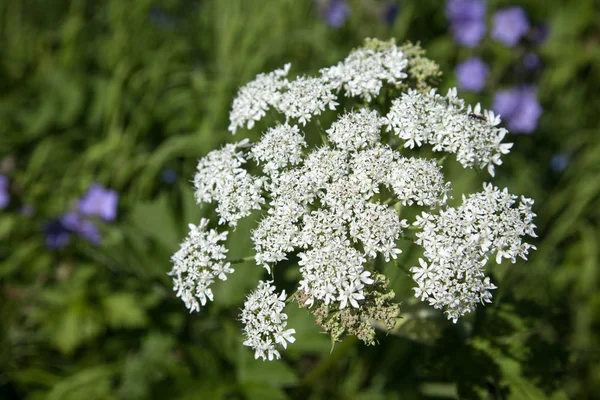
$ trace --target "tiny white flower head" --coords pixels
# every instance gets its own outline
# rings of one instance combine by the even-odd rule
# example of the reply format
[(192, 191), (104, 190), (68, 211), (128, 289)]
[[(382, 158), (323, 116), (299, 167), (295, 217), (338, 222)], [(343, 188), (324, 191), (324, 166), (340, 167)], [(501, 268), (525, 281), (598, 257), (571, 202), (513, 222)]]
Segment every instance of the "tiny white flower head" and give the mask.
[(253, 128), (255, 122), (265, 116), (268, 109), (278, 103), (280, 96), (280, 90), (286, 86), (289, 82), (285, 78), (289, 72), (291, 64), (288, 63), (282, 68), (266, 74), (260, 74), (252, 81), (241, 87), (233, 103), (230, 113), (230, 120), (229, 131), (235, 134), (237, 129), (245, 126), (249, 129)]
[(424, 248), (424, 256), (429, 260), (429, 264), (423, 259), (418, 260), (421, 266), (409, 269), (418, 287), (414, 295), (436, 308), (445, 309), (449, 319), (456, 322), (458, 318), (468, 312), (473, 311), (478, 303), (490, 303), (492, 296), (489, 291), (496, 288), (485, 274), (484, 269), (491, 255), (496, 253), (495, 260), (499, 264), (505, 257), (515, 263), (517, 256), (526, 259), (529, 250), (536, 247), (522, 241), (523, 236), (535, 237), (533, 221), (534, 214), (531, 209), (533, 201), (524, 197), (518, 207), (513, 207), (518, 197), (508, 193), (507, 188), (502, 191), (490, 184), (485, 184), (483, 191), (463, 199), (463, 204), (457, 208), (448, 207), (438, 215), (423, 214), (414, 224), (423, 230), (417, 234), (417, 243)]
[(210, 287), (216, 277), (225, 281), (228, 274), (234, 272), (229, 263), (225, 261), (227, 250), (221, 243), (227, 239), (228, 231), (218, 233), (215, 229), (207, 230), (208, 220), (203, 218), (198, 225), (189, 224), (190, 231), (187, 237), (181, 245), (179, 250), (172, 256), (173, 268), (169, 273), (173, 278), (173, 288), (191, 312), (200, 310), (200, 306), (205, 306), (208, 300), (213, 300), (213, 294)]
[(291, 126), (286, 123), (270, 129), (263, 135), (259, 142), (254, 145), (250, 151), (250, 157), (256, 161), (267, 175), (273, 175), (279, 172), (283, 168), (289, 165), (296, 165), (301, 162), (302, 150), (307, 146), (303, 136), (297, 126)]
[(241, 313), (240, 319), (244, 326), (244, 334), (246, 339), (243, 344), (254, 349), (255, 353), (255, 360), (260, 357), (264, 360), (268, 359), (269, 361), (280, 358), (280, 354), (276, 347), (277, 344), (287, 349), (287, 343), (294, 343), (296, 339), (292, 336), (296, 333), (294, 329), (286, 329), (287, 325), (287, 314), (283, 313), (286, 298), (285, 291), (277, 295), (275, 286), (272, 285), (272, 281), (260, 281), (257, 287), (248, 295)]

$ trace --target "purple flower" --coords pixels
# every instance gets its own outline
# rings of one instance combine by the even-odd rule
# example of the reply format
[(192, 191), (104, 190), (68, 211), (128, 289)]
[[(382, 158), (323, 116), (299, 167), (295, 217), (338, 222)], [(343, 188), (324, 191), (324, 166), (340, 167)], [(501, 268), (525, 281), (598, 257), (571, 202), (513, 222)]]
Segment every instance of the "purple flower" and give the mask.
[(487, 77), (489, 73), (489, 66), (478, 57), (472, 57), (457, 66), (455, 71), (457, 78), (459, 88), (468, 91), (479, 92), (484, 88)]
[(77, 234), (79, 236), (84, 238), (93, 244), (99, 244), (101, 240), (101, 236), (96, 226), (93, 222), (83, 219), (78, 213), (74, 212), (67, 212), (61, 217), (60, 221), (65, 228), (70, 232)]
[(540, 56), (535, 53), (531, 52), (527, 52), (523, 57), (523, 58), (522, 62), (525, 68), (532, 70), (536, 69), (540, 67), (541, 63)]
[(177, 26), (176, 22), (159, 7), (151, 7), (149, 13), (149, 19), (152, 24), (160, 28), (167, 30), (172, 30)]
[(163, 170), (162, 177), (162, 181), (168, 184), (173, 184), (176, 182), (177, 178), (177, 173), (174, 169), (170, 168), (166, 168)]
[(529, 33), (529, 36), (531, 40), (537, 44), (540, 44), (545, 41), (549, 34), (549, 30), (548, 25), (544, 24), (533, 27)]
[(9, 182), (7, 177), (1, 174), (0, 175), (0, 209), (5, 208), (8, 204), (10, 201), (9, 186)]
[(20, 207), (19, 211), (21, 215), (28, 216), (32, 216), (35, 212), (35, 210), (33, 206), (29, 204), (24, 204)]
[(526, 13), (521, 7), (516, 6), (497, 11), (493, 17), (493, 26), (491, 36), (494, 40), (501, 42), (507, 46), (512, 47), (517, 44), (522, 37), (528, 32), (530, 27)]
[(567, 167), (569, 163), (569, 159), (568, 155), (559, 153), (554, 155), (551, 160), (551, 169), (557, 172), (561, 172), (564, 171)]
[(52, 249), (57, 249), (63, 247), (69, 243), (72, 233), (87, 240), (94, 245), (100, 244), (102, 238), (95, 224), (91, 221), (83, 219), (81, 215), (76, 212), (67, 212), (63, 216), (51, 220), (45, 223), (43, 229), (46, 235), (46, 246)]
[(469, 47), (475, 47), (483, 38), (486, 30), (485, 21), (486, 6), (484, 0), (448, 0), (446, 6), (446, 17), (450, 20), (452, 33), (455, 41), (460, 44)]
[(392, 26), (398, 14), (399, 10), (399, 5), (395, 3), (387, 3), (383, 8), (382, 13), (382, 17), (381, 17), (383, 20), (387, 25)]
[(350, 9), (347, 3), (343, 0), (330, 0), (328, 5), (323, 9), (321, 15), (330, 26), (334, 28), (338, 28), (342, 26), (348, 17), (350, 12)]
[(542, 113), (542, 109), (537, 99), (536, 94), (535, 87), (531, 86), (524, 86), (502, 91), (495, 94), (492, 108), (494, 112), (501, 115), (502, 119), (506, 122), (508, 129), (514, 133), (530, 133), (536, 128), (538, 119)]
[(44, 224), (43, 229), (46, 235), (46, 244), (48, 248), (55, 249), (60, 248), (65, 246), (70, 240), (70, 232), (64, 225), (60, 219), (52, 219)]
[(113, 221), (116, 217), (117, 211), (118, 195), (115, 191), (107, 189), (98, 184), (92, 184), (84, 196), (80, 199), (78, 209), (82, 214), (99, 216), (107, 221)]

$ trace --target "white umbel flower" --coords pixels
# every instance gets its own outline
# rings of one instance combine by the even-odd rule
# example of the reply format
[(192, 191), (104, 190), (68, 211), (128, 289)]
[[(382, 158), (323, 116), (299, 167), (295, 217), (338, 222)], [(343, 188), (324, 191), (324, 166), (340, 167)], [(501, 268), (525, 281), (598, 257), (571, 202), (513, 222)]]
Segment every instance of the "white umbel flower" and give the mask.
[(199, 161), (196, 174), (194, 178), (195, 196), (198, 203), (218, 202), (216, 210), (220, 217), (219, 224), (227, 223), (231, 226), (235, 226), (238, 220), (249, 215), (252, 210), (259, 210), (265, 201), (262, 195), (262, 189), (266, 178), (251, 176), (242, 166), (246, 161), (246, 156), (243, 151), (237, 150), (248, 146), (248, 139), (238, 143), (225, 145), (222, 149), (213, 151)]
[(213, 300), (213, 294), (210, 287), (216, 278), (223, 280), (227, 279), (227, 274), (234, 272), (229, 263), (224, 261), (228, 250), (220, 243), (226, 240), (228, 231), (218, 233), (215, 229), (207, 230), (208, 220), (203, 218), (198, 225), (189, 224), (190, 232), (178, 250), (172, 257), (173, 267), (169, 274), (173, 279), (174, 290), (180, 298), (184, 301), (185, 305), (191, 312), (200, 310), (200, 306), (204, 306), (208, 300)]
[[(229, 130), (234, 133), (240, 128), (251, 128), (268, 113), (279, 114), (277, 123), (266, 129), (261, 138), (252, 145), (247, 139), (211, 152), (199, 161), (194, 180), (197, 203), (215, 203), (220, 224), (237, 225), (238, 221), (259, 209), (261, 214), (251, 234), (256, 264), (271, 273), (287, 260), (298, 260), (300, 279), (294, 299), (314, 313), (317, 322), (336, 340), (346, 331), (369, 344), (374, 343), (371, 319), (381, 319), (388, 330), (394, 326), (398, 306), (393, 304), (394, 292), (386, 288), (389, 279), (375, 272), (380, 261), (388, 262), (401, 254), (400, 240), (411, 240), (425, 250), (417, 265), (411, 268), (416, 297), (445, 312), (454, 322), (480, 304), (490, 303), (495, 287), (484, 270), (490, 258), (515, 262), (517, 257), (526, 258), (529, 250), (535, 247), (523, 241), (525, 236), (535, 237), (531, 199), (517, 197), (486, 183), (483, 191), (464, 198), (460, 207), (448, 207), (452, 184), (445, 179), (441, 160), (420, 158), (412, 153), (429, 144), (434, 152), (453, 153), (464, 168), (487, 169), (492, 176), (503, 155), (509, 153), (512, 143), (503, 143), (507, 130), (498, 126), (501, 119), (490, 111), (467, 107), (452, 88), (445, 97), (434, 92), (420, 93), (407, 87), (429, 88), (440, 75), (436, 64), (424, 58), (419, 46), (405, 45), (406, 55), (392, 42), (369, 41), (335, 66), (321, 69), (317, 76), (289, 77), (290, 65), (258, 77), (240, 89), (231, 109)], [(224, 279), (233, 271), (224, 256), (227, 251), (222, 244), (228, 234), (207, 229), (207, 219), (191, 228), (191, 232), (172, 259), (174, 288), (190, 310), (196, 311), (213, 297), (211, 286), (215, 279)], [(240, 317), (244, 324), (245, 344), (255, 349), (255, 358), (280, 359), (280, 349), (293, 342), (295, 331), (287, 328), (287, 316), (284, 312), (285, 292), (277, 293), (272, 281), (262, 282), (248, 296)], [(416, 239), (403, 234), (410, 224), (405, 218), (415, 218)], [(338, 102), (354, 104), (354, 109), (338, 110)], [(334, 121), (323, 131), (319, 115), (324, 121)], [(391, 101), (391, 106), (385, 116), (379, 113)]]
[(253, 128), (254, 124), (266, 115), (266, 111), (278, 103), (281, 94), (280, 90), (287, 85), (288, 81), (285, 78), (289, 72), (291, 64), (288, 63), (282, 68), (266, 74), (258, 74), (254, 80), (240, 88), (236, 97), (233, 102), (229, 117), (230, 119), (229, 131), (235, 133), (237, 129), (245, 126), (249, 129)]
[(294, 329), (286, 329), (287, 325), (287, 315), (283, 311), (285, 305), (286, 295), (284, 290), (279, 294), (275, 293), (276, 289), (272, 284), (272, 281), (260, 281), (257, 287), (248, 295), (241, 313), (240, 319), (244, 326), (244, 334), (246, 338), (243, 344), (254, 349), (255, 353), (255, 360), (260, 357), (264, 360), (268, 359), (269, 361), (280, 358), (280, 354), (276, 347), (277, 344), (287, 349), (287, 343), (294, 343), (296, 339), (292, 336), (296, 333)]
[(359, 251), (349, 246), (349, 243), (336, 238), (325, 242), (323, 247), (318, 247), (298, 254), (300, 259), (299, 263), (303, 279), (299, 282), (299, 290), (308, 296), (305, 306), (312, 306), (315, 300), (321, 300), (326, 304), (335, 303), (340, 310), (349, 306), (359, 308), (359, 301), (364, 299), (363, 289), (365, 285), (373, 283), (370, 272), (364, 270), (363, 264), (366, 260)]
[(512, 143), (501, 143), (507, 132), (504, 128), (497, 127), (501, 120), (490, 111), (485, 111), (481, 115), (481, 108), (479, 104), (472, 110), (470, 106), (466, 108), (463, 100), (456, 97), (456, 89), (451, 89), (445, 97), (439, 95), (433, 90), (425, 96), (414, 90), (410, 90), (394, 101), (387, 117), (388, 131), (393, 130), (405, 143), (404, 147), (409, 148), (419, 147), (427, 143), (432, 145), (434, 151), (442, 151), (456, 154), (457, 160), (466, 168), (487, 168), (490, 175), (494, 176), (495, 166), (501, 164), (501, 155), (509, 153)]
[(383, 120), (375, 110), (362, 109), (356, 112), (351, 112), (344, 115), (331, 125), (330, 129), (326, 131), (329, 139), (336, 147), (346, 151), (357, 150), (367, 147), (373, 146), (374, 144), (379, 142), (381, 137), (380, 132), (383, 124)]
[(330, 67), (321, 70), (322, 77), (336, 87), (344, 89), (347, 97), (361, 97), (369, 102), (378, 95), (384, 83), (395, 85), (401, 83), (403, 79), (408, 77), (404, 71), (408, 62), (404, 57), (404, 55), (396, 46), (392, 46), (389, 50), (379, 51), (368, 49), (359, 49), (350, 54), (346, 59), (335, 66)]
[(418, 233), (416, 243), (424, 248), (424, 256), (428, 261), (420, 260), (420, 267), (412, 267), (413, 278), (417, 283), (416, 296), (438, 309), (445, 308), (448, 318), (456, 322), (459, 317), (473, 310), (478, 303), (490, 303), (492, 297), (490, 290), (496, 288), (485, 275), (484, 268), (489, 258), (495, 254), (496, 262), (500, 263), (504, 257), (515, 263), (517, 256), (527, 260), (528, 251), (536, 247), (522, 241), (524, 236), (536, 237), (532, 221), (535, 215), (531, 210), (533, 200), (522, 197), (518, 207), (513, 207), (518, 197), (508, 193), (507, 188), (502, 191), (490, 184), (486, 184), (483, 191), (463, 199), (463, 204), (457, 208), (449, 207), (438, 215), (423, 213), (414, 224), (423, 230)]
[(263, 135), (259, 142), (254, 145), (250, 152), (250, 157), (256, 161), (267, 175), (273, 175), (283, 168), (289, 165), (295, 165), (300, 164), (303, 148), (307, 146), (303, 136), (297, 126), (293, 125), (284, 124), (273, 128), (268, 129)]
[(445, 204), (449, 196), (450, 188), (450, 182), (445, 182), (441, 168), (435, 160), (426, 160), (418, 158), (407, 158), (389, 147), (378, 144), (372, 148), (358, 152), (351, 160), (351, 168), (357, 177), (357, 183), (362, 193), (379, 193), (379, 185), (383, 185), (394, 192), (400, 202), (405, 206), (415, 204), (433, 208)]
[(338, 104), (336, 101), (337, 97), (332, 91), (333, 87), (321, 78), (301, 76), (290, 82), (281, 93), (275, 105), (277, 110), (285, 115), (287, 119), (297, 119), (300, 124), (304, 125), (311, 120), (313, 116), (320, 114), (327, 109), (334, 110)]

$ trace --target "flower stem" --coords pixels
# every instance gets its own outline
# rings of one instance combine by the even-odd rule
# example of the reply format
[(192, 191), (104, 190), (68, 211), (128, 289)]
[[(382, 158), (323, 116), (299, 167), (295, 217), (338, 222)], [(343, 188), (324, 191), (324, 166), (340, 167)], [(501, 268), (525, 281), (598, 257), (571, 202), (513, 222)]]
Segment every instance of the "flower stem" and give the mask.
[(288, 304), (294, 299), (298, 292), (297, 290), (289, 296), (286, 300), (285, 303)]
[(250, 261), (254, 259), (254, 256), (248, 256), (246, 257), (237, 259), (227, 260), (225, 261), (227, 262), (233, 265), (233, 264), (237, 264), (242, 263), (248, 261)]

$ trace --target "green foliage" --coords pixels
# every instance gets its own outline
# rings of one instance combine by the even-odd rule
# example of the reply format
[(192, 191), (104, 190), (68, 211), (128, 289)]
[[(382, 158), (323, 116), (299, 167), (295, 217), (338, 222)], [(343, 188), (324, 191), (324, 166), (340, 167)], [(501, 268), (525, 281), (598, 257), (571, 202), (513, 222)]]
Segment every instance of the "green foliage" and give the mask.
[[(545, 66), (535, 77), (544, 111), (538, 130), (530, 136), (512, 136), (515, 145), (507, 164), (498, 169), (498, 183), (537, 200), (539, 246), (528, 264), (494, 267), (495, 302), (455, 325), (411, 296), (411, 281), (400, 267), (385, 266), (391, 289), (402, 303), (400, 317), (389, 335), (377, 333), (378, 346), (366, 347), (349, 337), (333, 348), (308, 311), (290, 303), (286, 311), (297, 334), (284, 359), (270, 364), (254, 360), (252, 352), (242, 344), (239, 324), (234, 321), (245, 295), (264, 274), (251, 261), (239, 264), (226, 285), (215, 284), (215, 302), (198, 314), (189, 315), (171, 290), (169, 258), (187, 230), (187, 224), (210, 214), (194, 203), (189, 182), (197, 159), (228, 140), (228, 110), (238, 87), (260, 73), (292, 61), (294, 73), (312, 72), (338, 61), (367, 37), (418, 42), (441, 67), (443, 89), (455, 85), (452, 71), (455, 64), (478, 51), (492, 66), (487, 92), (467, 99), (489, 107), (494, 90), (517, 83), (515, 68), (523, 49), (509, 49), (486, 39), (479, 50), (459, 48), (452, 42), (440, 1), (403, 1), (396, 22), (389, 27), (378, 19), (377, 2), (350, 1), (353, 10), (347, 23), (336, 31), (321, 21), (310, 1), (276, 0), (51, 1), (23, 0), (0, 2), (0, 173), (10, 178), (10, 204), (0, 211), (0, 398), (15, 399), (386, 399), (449, 398), (539, 399), (594, 398), (600, 390), (600, 259), (598, 254), (600, 207), (600, 122), (600, 29), (594, 0), (572, 2), (528, 0), (520, 2), (535, 23), (548, 23), (550, 36), (538, 49)], [(120, 192), (118, 221), (99, 224), (104, 241), (96, 247), (74, 236), (68, 246), (53, 252), (46, 247), (42, 224), (68, 211), (93, 181)], [(259, 214), (246, 219), (228, 238), (231, 259), (251, 255), (249, 235)], [(483, 178), (446, 161), (444, 169), (459, 190), (476, 189)], [(551, 170), (551, 157), (558, 153), (567, 155), (570, 163), (564, 172)], [(403, 267), (414, 265), (418, 252), (406, 249), (397, 263)], [(160, 179), (167, 167), (178, 173), (176, 184)], [(489, 12), (513, 3), (488, 1)], [(33, 216), (20, 213), (23, 205), (33, 206)], [(277, 280), (296, 279), (283, 270)], [(421, 65), (427, 78), (438, 75)]]

